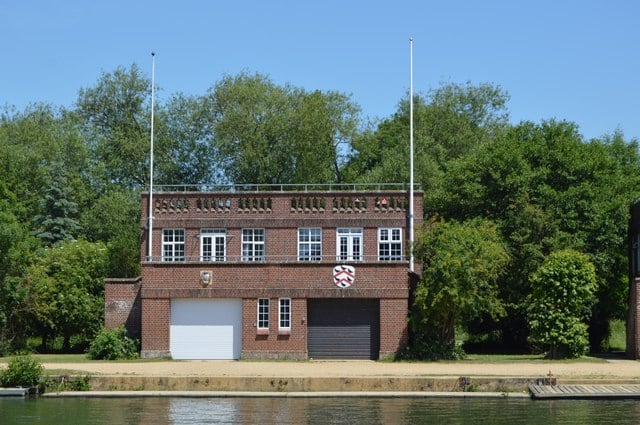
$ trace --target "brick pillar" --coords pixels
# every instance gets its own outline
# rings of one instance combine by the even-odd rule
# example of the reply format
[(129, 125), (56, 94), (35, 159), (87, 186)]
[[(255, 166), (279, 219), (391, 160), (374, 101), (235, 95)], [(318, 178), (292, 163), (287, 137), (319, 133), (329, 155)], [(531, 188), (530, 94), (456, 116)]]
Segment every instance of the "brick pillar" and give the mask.
[(380, 299), (380, 351), (379, 355), (381, 359), (394, 356), (408, 343), (408, 325), (407, 321), (408, 307), (408, 301), (405, 297), (404, 299)]
[(170, 299), (154, 299), (142, 298), (142, 328), (141, 351), (141, 357), (147, 358), (170, 357)]

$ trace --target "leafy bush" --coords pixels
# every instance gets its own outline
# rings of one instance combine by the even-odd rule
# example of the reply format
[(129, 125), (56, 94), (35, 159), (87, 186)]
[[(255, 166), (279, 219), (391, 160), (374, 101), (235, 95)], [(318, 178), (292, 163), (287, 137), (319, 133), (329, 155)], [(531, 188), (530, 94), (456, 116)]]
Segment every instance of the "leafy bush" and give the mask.
[(90, 346), (88, 353), (88, 358), (96, 360), (106, 360), (129, 359), (133, 359), (138, 357), (137, 341), (132, 338), (128, 337), (126, 331), (122, 326), (118, 328), (108, 329), (103, 328), (96, 336)]
[(0, 385), (8, 387), (33, 387), (37, 385), (44, 370), (44, 368), (39, 361), (28, 355), (23, 356), (19, 356), (11, 359), (8, 364), (8, 367), (0, 372)]
[(540, 343), (548, 349), (548, 358), (573, 358), (583, 356), (588, 350), (589, 346), (587, 322), (591, 314), (591, 308), (595, 300), (596, 280), (595, 268), (586, 255), (572, 250), (564, 250), (551, 254), (534, 274), (531, 280), (532, 293), (529, 297), (528, 321), (531, 332), (530, 337), (533, 344)]
[(449, 343), (438, 338), (421, 335), (416, 337), (412, 344), (399, 353), (397, 357), (398, 360), (427, 360), (431, 361), (440, 360), (459, 360), (465, 358), (465, 353), (461, 347), (454, 342)]

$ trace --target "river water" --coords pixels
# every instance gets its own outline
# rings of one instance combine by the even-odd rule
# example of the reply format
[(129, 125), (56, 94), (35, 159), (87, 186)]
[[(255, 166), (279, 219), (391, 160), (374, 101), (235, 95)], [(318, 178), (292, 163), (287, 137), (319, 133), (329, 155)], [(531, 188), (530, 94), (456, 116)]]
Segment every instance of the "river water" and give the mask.
[(611, 425), (640, 424), (640, 400), (598, 400), (592, 401), (570, 400), (540, 401), (516, 398), (348, 398), (53, 398), (22, 399), (18, 398), (0, 398), (0, 424), (103, 425), (134, 424), (138, 425), (193, 424), (350, 424), (384, 425), (405, 424), (545, 424), (607, 424)]

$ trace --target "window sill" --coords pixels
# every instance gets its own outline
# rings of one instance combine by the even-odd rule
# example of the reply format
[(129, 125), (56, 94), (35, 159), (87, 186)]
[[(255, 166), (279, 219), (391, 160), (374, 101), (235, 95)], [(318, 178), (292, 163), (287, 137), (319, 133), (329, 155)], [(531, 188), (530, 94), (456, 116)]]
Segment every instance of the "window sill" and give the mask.
[(278, 331), (278, 335), (289, 335), (291, 334), (291, 330), (289, 329), (279, 329)]
[(269, 329), (267, 328), (257, 328), (256, 333), (258, 335), (269, 335)]

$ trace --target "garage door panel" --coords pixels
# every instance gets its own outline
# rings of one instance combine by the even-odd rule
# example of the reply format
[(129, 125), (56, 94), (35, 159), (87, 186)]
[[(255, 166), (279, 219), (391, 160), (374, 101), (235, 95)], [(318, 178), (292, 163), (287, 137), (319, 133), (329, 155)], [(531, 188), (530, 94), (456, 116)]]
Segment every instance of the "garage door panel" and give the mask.
[(327, 300), (308, 300), (308, 350), (310, 358), (318, 358), (377, 359), (379, 350), (379, 300), (350, 299), (346, 300), (325, 299)]
[(241, 310), (241, 300), (232, 300), (174, 299), (171, 306), (170, 349), (173, 359), (236, 359), (240, 357), (241, 349), (241, 325), (242, 321)]

